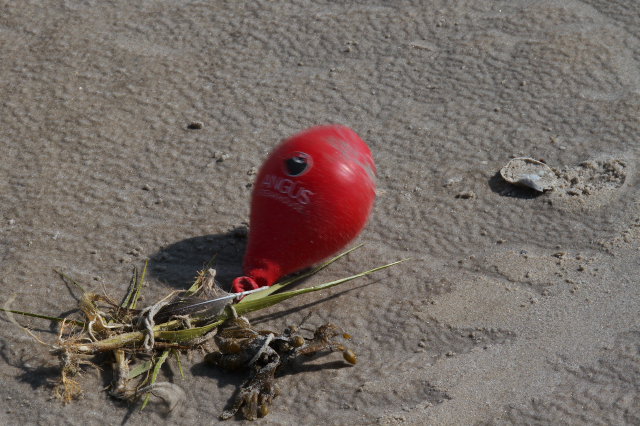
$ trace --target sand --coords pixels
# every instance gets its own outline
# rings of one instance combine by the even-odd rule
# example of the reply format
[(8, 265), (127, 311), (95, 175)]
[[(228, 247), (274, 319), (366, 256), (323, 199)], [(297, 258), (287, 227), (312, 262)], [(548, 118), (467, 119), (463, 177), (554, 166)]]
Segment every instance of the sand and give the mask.
[[(17, 295), (12, 308), (58, 316), (70, 315), (77, 304), (77, 292), (63, 283), (52, 269), (62, 270), (92, 291), (123, 295), (134, 266), (152, 259), (142, 304), (188, 285), (207, 259), (218, 252), (215, 266), (223, 286), (239, 275), (246, 239), (237, 231), (247, 220), (255, 169), (282, 138), (314, 124), (330, 122), (351, 126), (369, 144), (377, 166), (378, 197), (369, 225), (356, 241), (367, 245), (304, 284), (322, 283), (408, 256), (414, 260), (349, 285), (300, 297), (250, 317), (259, 327), (280, 329), (314, 310), (311, 325), (333, 322), (349, 332), (359, 364), (349, 368), (338, 354), (294, 365), (280, 380), (282, 391), (262, 425), (328, 424), (479, 425), (640, 424), (640, 261), (640, 210), (637, 186), (640, 89), (640, 25), (636, 0), (534, 1), (215, 1), (69, 2), (4, 0), (0, 8), (0, 302)], [(55, 360), (2, 317), (0, 331), (0, 424), (95, 425), (214, 424), (244, 378), (207, 366), (199, 352), (184, 360), (185, 378), (181, 380), (174, 363), (163, 368), (161, 379), (181, 385), (191, 402), (168, 414), (157, 400), (144, 410), (110, 399), (104, 390), (112, 378), (109, 364), (98, 372), (89, 368), (80, 379), (86, 397), (65, 407), (50, 395), (58, 377)], [(498, 170), (514, 157), (533, 157), (564, 173), (564, 187), (542, 194), (505, 183)], [(52, 342), (56, 330), (45, 321), (20, 319)]]

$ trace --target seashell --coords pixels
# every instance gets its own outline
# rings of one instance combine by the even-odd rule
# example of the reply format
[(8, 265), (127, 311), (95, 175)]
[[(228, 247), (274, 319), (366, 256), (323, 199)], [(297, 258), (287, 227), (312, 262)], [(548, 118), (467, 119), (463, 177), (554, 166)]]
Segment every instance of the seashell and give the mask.
[(529, 158), (514, 158), (501, 168), (500, 173), (503, 178), (508, 182), (514, 184), (528, 187), (540, 192), (547, 190), (553, 190), (557, 184), (556, 176), (549, 166), (539, 161)]

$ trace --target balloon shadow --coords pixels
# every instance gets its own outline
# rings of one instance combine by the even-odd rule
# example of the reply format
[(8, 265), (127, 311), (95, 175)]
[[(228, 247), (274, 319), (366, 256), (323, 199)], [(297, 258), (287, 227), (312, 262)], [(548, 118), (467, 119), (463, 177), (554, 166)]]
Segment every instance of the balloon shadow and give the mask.
[(177, 289), (186, 289), (194, 282), (198, 271), (200, 271), (213, 259), (212, 268), (216, 270), (216, 281), (220, 283), (221, 287), (228, 291), (234, 278), (242, 275), (242, 261), (246, 250), (247, 240), (246, 228), (239, 227), (225, 234), (215, 234), (195, 237), (179, 241), (166, 247), (150, 256), (147, 273), (156, 279)]

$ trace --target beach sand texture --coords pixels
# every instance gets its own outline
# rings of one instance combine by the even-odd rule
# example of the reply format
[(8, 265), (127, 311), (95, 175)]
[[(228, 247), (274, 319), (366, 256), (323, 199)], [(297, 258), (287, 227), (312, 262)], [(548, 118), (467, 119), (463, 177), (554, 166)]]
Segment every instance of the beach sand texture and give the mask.
[[(63, 270), (91, 291), (122, 297), (134, 266), (151, 259), (143, 304), (186, 286), (215, 252), (219, 281), (226, 286), (239, 274), (246, 240), (234, 230), (248, 220), (253, 171), (282, 138), (314, 124), (330, 122), (351, 126), (369, 145), (377, 165), (378, 196), (370, 222), (357, 241), (367, 245), (304, 283), (318, 284), (410, 256), (413, 261), (319, 294), (307, 294), (250, 317), (259, 327), (279, 330), (313, 310), (312, 326), (332, 321), (354, 337), (349, 345), (359, 357), (357, 367), (346, 366), (339, 354), (294, 364), (280, 380), (282, 391), (262, 425), (328, 424), (481, 425), (640, 424), (640, 210), (637, 186), (640, 95), (640, 6), (636, 0), (532, 1), (220, 1), (1, 1), (0, 8), (0, 303), (16, 294), (12, 308), (62, 317), (77, 306), (77, 292), (63, 284), (53, 269)], [(109, 364), (98, 372), (88, 367), (80, 379), (86, 397), (65, 407), (50, 396), (57, 379), (56, 361), (2, 316), (0, 331), (0, 424), (71, 425), (213, 424), (244, 379), (205, 364), (199, 351), (183, 362), (184, 380), (173, 363), (162, 369), (161, 379), (181, 385), (190, 401), (168, 415), (156, 399), (144, 410), (110, 399), (104, 390), (112, 378)], [(565, 187), (541, 194), (505, 183), (498, 172), (512, 157), (537, 158), (558, 169)], [(17, 318), (53, 342), (56, 330), (45, 321)], [(202, 130), (187, 129), (192, 120), (204, 123)]]

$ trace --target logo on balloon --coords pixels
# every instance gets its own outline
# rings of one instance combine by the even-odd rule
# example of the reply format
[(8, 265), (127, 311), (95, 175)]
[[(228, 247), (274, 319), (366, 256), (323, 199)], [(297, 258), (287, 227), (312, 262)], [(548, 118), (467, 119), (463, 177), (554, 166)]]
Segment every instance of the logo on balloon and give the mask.
[(298, 211), (302, 211), (304, 205), (308, 204), (313, 193), (292, 180), (274, 175), (266, 175), (261, 183), (256, 195), (258, 195), (273, 198), (286, 204)]
[(285, 174), (292, 177), (298, 177), (304, 174), (309, 171), (313, 164), (312, 158), (308, 154), (301, 152), (295, 152), (290, 155), (284, 160), (282, 169)]

